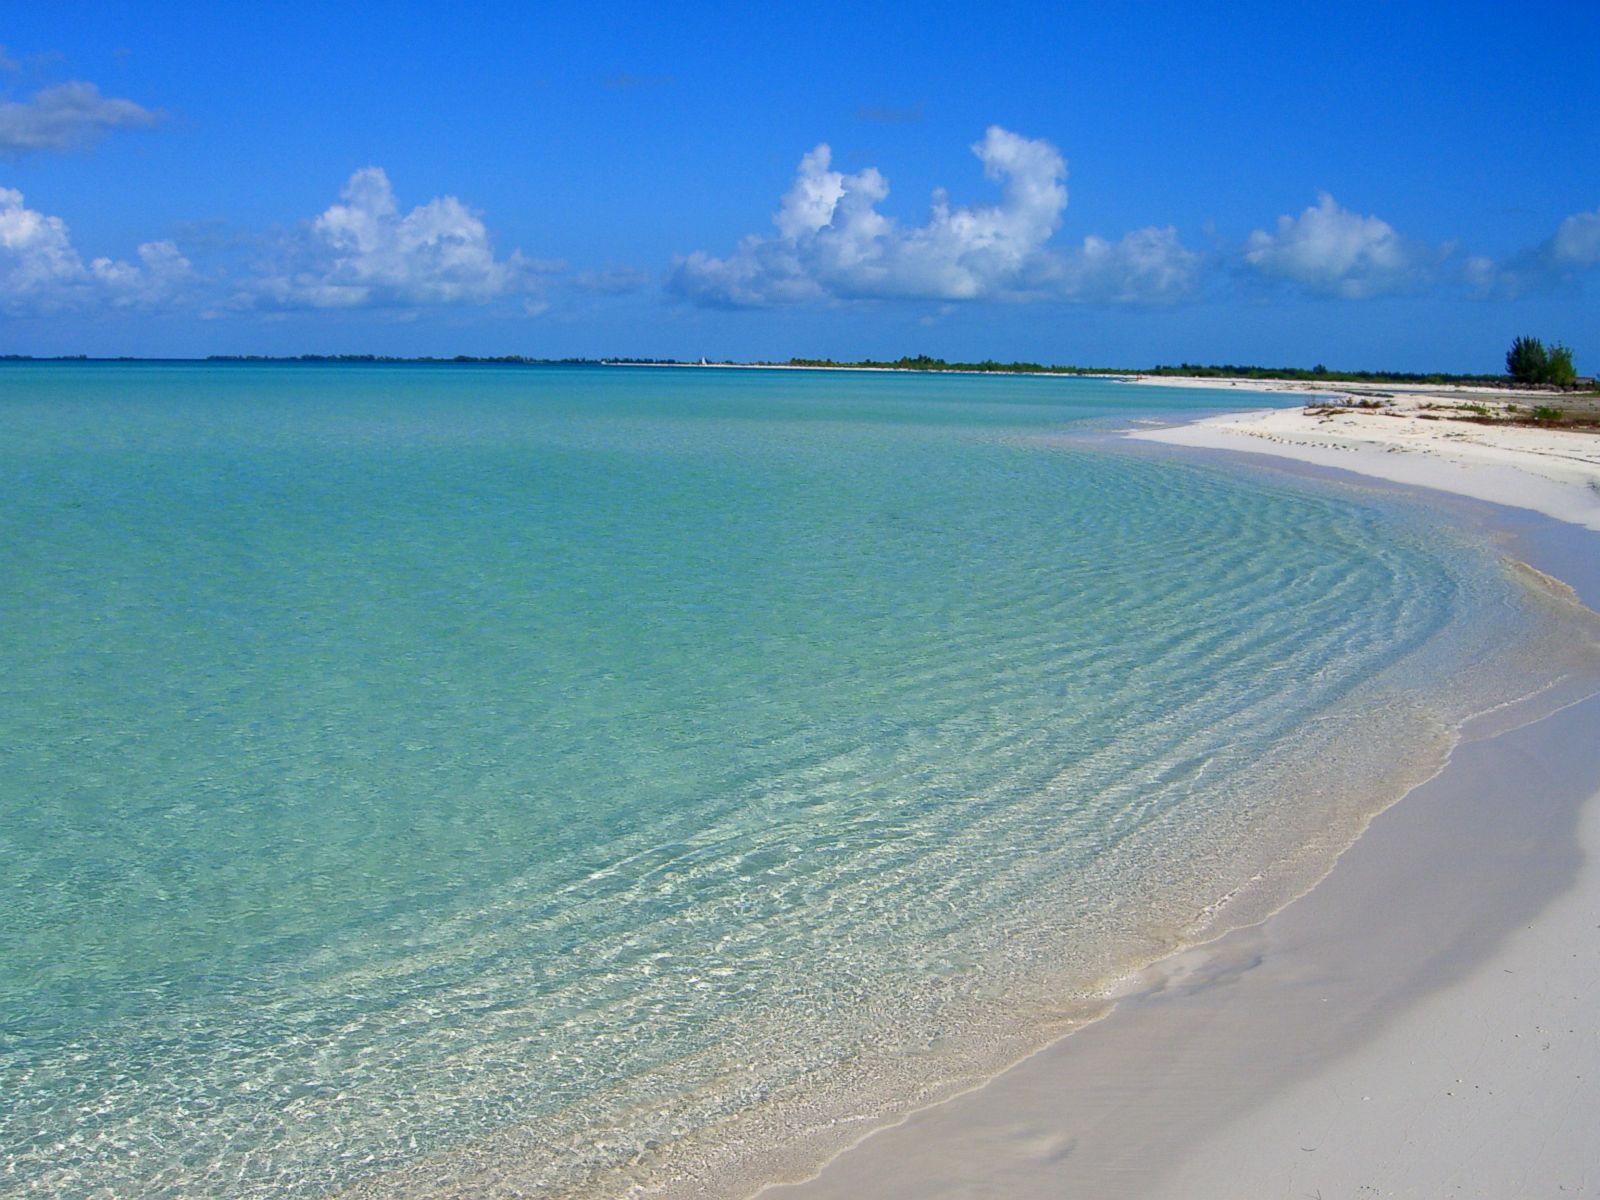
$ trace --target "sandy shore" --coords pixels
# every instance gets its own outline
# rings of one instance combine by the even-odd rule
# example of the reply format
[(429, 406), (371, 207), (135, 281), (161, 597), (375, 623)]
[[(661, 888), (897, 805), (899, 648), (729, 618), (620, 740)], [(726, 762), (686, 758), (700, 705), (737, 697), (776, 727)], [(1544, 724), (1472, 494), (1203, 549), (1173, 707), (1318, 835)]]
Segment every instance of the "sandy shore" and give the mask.
[[(1471, 726), (1443, 772), (1380, 816), (1319, 886), (1265, 922), (1166, 960), (1130, 984), (1112, 1016), (1041, 1051), (980, 1088), (871, 1135), (803, 1184), (767, 1188), (762, 1200), (961, 1197), (1080, 1198), (1509, 1197), (1585, 1195), (1600, 1190), (1600, 856), (1600, 696), (1517, 728), (1511, 713)], [(1364, 412), (1321, 418), (1294, 409), (1225, 417), (1137, 435), (1178, 445), (1266, 454), (1506, 505), (1479, 513), (1519, 557), (1575, 585), (1590, 607), (1600, 607), (1600, 512), (1600, 436), (1478, 426)]]
[(1454, 493), (1501, 505), (1530, 509), (1589, 529), (1600, 530), (1600, 434), (1524, 426), (1487, 425), (1441, 416), (1448, 405), (1473, 402), (1466, 392), (1441, 393), (1436, 388), (1394, 398), (1384, 409), (1284, 408), (1214, 417), (1181, 426), (1135, 432), (1131, 437), (1190, 447), (1258, 453), (1357, 472), (1375, 478)]

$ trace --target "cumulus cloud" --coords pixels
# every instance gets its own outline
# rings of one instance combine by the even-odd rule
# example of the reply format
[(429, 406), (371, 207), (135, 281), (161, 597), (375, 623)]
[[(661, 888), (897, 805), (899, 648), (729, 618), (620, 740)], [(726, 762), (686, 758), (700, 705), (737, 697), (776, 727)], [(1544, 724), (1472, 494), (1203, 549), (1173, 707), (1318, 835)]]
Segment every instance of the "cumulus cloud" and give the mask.
[(1600, 265), (1600, 208), (1593, 212), (1585, 212), (1572, 215), (1562, 221), (1548, 246), (1548, 258), (1559, 267), (1579, 270)]
[(518, 251), (503, 259), (496, 258), (483, 220), (453, 196), (441, 196), (402, 214), (386, 172), (376, 166), (354, 172), (341, 192), (341, 202), (331, 206), (285, 245), (283, 263), (252, 281), (237, 298), (241, 305), (282, 308), (400, 307), (482, 303), (535, 289), (538, 276), (553, 266), (526, 260)]
[(1058, 150), (1046, 140), (1025, 138), (994, 125), (972, 149), (988, 178), (1002, 187), (999, 203), (952, 206), (942, 190), (936, 192), (927, 222), (908, 228), (877, 209), (889, 194), (888, 180), (874, 167), (850, 175), (833, 169), (830, 147), (823, 143), (802, 158), (795, 179), (773, 217), (776, 236), (749, 235), (724, 259), (699, 251), (675, 260), (668, 286), (678, 294), (704, 306), (759, 307), (827, 299), (912, 298), (950, 301), (1047, 299), (1157, 302), (1175, 298), (1191, 285), (1199, 257), (1181, 246), (1173, 229), (1142, 229), (1114, 243), (1091, 237), (1075, 250), (1063, 251), (1049, 245), (1067, 205), (1066, 165)]
[(1600, 211), (1575, 213), (1562, 220), (1551, 237), (1498, 261), (1485, 257), (1469, 258), (1465, 263), (1463, 278), (1471, 290), (1480, 297), (1514, 298), (1533, 292), (1573, 285), (1580, 275), (1600, 265)]
[(1412, 288), (1424, 282), (1438, 255), (1402, 237), (1391, 225), (1375, 216), (1363, 216), (1339, 206), (1330, 194), (1321, 193), (1317, 204), (1304, 210), (1298, 217), (1280, 216), (1275, 231), (1256, 230), (1247, 238), (1244, 254), (1245, 263), (1263, 276), (1295, 282), (1315, 292), (1355, 299)]
[(1175, 227), (1147, 227), (1128, 233), (1115, 243), (1095, 236), (1086, 237), (1080, 247), (1059, 256), (1054, 292), (1063, 299), (1131, 304), (1148, 304), (1174, 302), (1192, 291), (1201, 267), (1201, 255), (1182, 246)]
[(122, 308), (154, 306), (172, 299), (194, 278), (191, 264), (171, 241), (149, 242), (138, 246), (138, 264), (98, 256), (86, 264), (71, 243), (68, 227), (61, 218), (27, 208), (21, 192), (0, 187), (0, 309), (12, 314), (41, 313), (106, 306)]
[(41, 89), (26, 101), (0, 101), (0, 154), (16, 155), (41, 151), (62, 151), (91, 146), (109, 131), (150, 127), (158, 122), (161, 115), (130, 100), (103, 96), (96, 84), (74, 81)]

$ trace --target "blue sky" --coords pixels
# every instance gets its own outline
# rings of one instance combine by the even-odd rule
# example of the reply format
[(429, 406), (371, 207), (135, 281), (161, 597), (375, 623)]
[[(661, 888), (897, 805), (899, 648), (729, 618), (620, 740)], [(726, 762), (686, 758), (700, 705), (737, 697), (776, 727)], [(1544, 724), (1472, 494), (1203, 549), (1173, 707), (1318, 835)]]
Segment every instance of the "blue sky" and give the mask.
[(1162, 4), (945, 5), (667, 6), (317, 5), (7, 4), (0, 31), (0, 353), (178, 354), (331, 352), (770, 358), (935, 355), (1125, 365), (1190, 360), (1495, 371), (1513, 334), (1530, 333), (1573, 345), (1581, 371), (1600, 361), (1600, 4)]

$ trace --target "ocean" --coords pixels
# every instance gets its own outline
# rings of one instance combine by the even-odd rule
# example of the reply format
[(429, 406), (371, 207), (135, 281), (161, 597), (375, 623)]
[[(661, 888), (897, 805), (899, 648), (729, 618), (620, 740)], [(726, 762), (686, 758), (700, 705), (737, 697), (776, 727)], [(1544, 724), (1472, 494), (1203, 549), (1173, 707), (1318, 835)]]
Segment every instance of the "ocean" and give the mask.
[(0, 1195), (88, 1197), (740, 1193), (894, 1114), (979, 1080), (1095, 1012), (1111, 982), (1161, 955), (1271, 910), (1313, 882), (1376, 812), (1437, 768), (1465, 718), (1542, 690), (1570, 670), (1572, 605), (1459, 525), (1399, 493), (1128, 446), (1116, 430), (1215, 409), (1238, 397), (1085, 379), (621, 367), (0, 363)]

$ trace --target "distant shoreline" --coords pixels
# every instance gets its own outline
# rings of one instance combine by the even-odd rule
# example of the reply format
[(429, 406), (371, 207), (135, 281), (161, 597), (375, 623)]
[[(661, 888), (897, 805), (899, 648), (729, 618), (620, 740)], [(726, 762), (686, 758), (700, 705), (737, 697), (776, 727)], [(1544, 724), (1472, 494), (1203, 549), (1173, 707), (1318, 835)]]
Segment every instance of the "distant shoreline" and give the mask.
[(1514, 384), (1507, 377), (1438, 374), (1318, 372), (1289, 368), (1165, 366), (1141, 370), (1121, 370), (1019, 363), (953, 363), (925, 358), (847, 363), (822, 361), (758, 362), (567, 358), (555, 359), (509, 356), (399, 357), (374, 355), (210, 356), (203, 358), (167, 358), (0, 355), (0, 365), (36, 366), (319, 367), (377, 367), (642, 368), (973, 376), (1037, 377), (1096, 380), (1132, 385), (1302, 396), (1310, 409), (1328, 406), (1384, 410), (1391, 416), (1417, 404), (1439, 410), (1438, 417), (1472, 420), (1506, 426), (1558, 426), (1590, 433), (1600, 432), (1600, 390)]
[(314, 365), (545, 366), (637, 367), (1023, 376), (1112, 379), (1186, 386), (1237, 386), (1259, 390), (1300, 389), (1308, 385), (1326, 385), (1334, 388), (1384, 386), (1474, 387), (1504, 392), (1560, 392), (1555, 389), (1513, 385), (1507, 376), (1443, 372), (1342, 371), (1229, 364), (1213, 365), (1188, 364), (1133, 368), (985, 361), (965, 363), (920, 357), (889, 361), (863, 360), (850, 362), (800, 359), (785, 361), (686, 360), (621, 357), (540, 357), (515, 355), (395, 356), (366, 354), (212, 355), (201, 357), (91, 356), (83, 355), (43, 356), (0, 354), (0, 364), (81, 364)]

